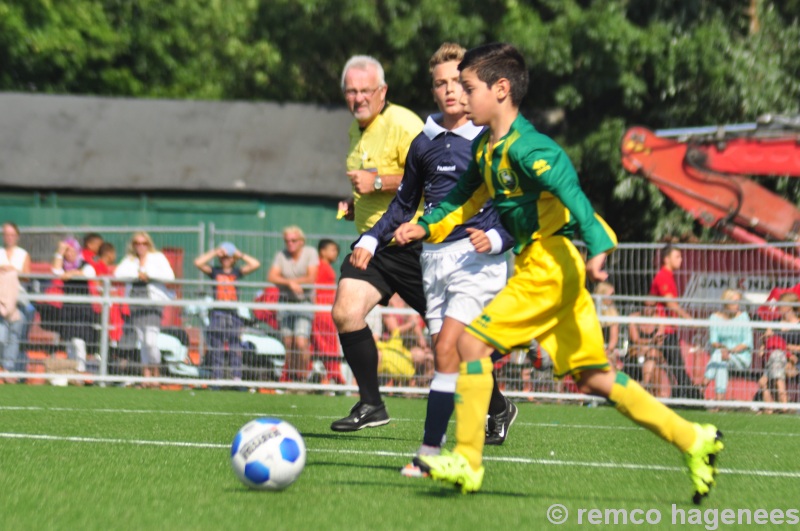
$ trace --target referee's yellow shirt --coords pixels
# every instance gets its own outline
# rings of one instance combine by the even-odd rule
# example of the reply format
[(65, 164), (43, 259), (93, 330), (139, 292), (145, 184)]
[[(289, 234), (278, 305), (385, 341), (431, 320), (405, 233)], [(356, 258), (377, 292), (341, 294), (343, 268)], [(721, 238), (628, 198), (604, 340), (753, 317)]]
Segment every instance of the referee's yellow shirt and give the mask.
[[(357, 121), (353, 122), (349, 130), (350, 147), (346, 165), (348, 171), (363, 169), (377, 171), (377, 175), (403, 175), (406, 159), (412, 140), (421, 132), (424, 124), (415, 113), (401, 106), (387, 103), (384, 109), (366, 129), (361, 130)], [(375, 192), (363, 195), (354, 191), (355, 213), (355, 225), (359, 234), (365, 232), (375, 224), (387, 209), (396, 192)], [(421, 215), (421, 205), (414, 220)]]

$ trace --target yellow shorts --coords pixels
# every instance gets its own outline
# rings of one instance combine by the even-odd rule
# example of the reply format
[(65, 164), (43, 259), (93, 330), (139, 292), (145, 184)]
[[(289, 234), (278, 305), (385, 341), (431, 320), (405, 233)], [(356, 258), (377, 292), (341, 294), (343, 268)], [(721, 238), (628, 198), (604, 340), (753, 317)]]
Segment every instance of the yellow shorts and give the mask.
[(520, 345), (526, 345), (535, 337), (554, 361), (554, 377), (561, 378), (569, 374), (575, 375), (587, 369), (609, 370), (610, 366), (605, 353), (602, 331), (591, 296), (585, 287), (585, 263), (579, 252), (569, 240), (562, 236), (553, 236), (532, 242), (515, 260), (515, 270), (507, 285), (484, 309), (483, 313), (466, 328), (468, 332), (505, 354)]

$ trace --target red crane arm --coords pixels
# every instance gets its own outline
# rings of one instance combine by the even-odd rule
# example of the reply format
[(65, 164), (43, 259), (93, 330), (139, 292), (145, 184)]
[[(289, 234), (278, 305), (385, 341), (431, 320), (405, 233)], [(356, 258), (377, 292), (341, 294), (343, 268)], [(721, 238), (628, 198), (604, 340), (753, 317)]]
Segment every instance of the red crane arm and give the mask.
[(788, 176), (800, 177), (800, 146), (799, 139), (791, 137), (783, 138), (758, 138), (743, 137), (718, 142), (697, 144), (690, 142), (688, 157), (693, 161), (697, 161), (710, 170), (722, 173), (734, 174)]
[(704, 225), (715, 226), (730, 224), (756, 232), (769, 238), (783, 240), (797, 240), (800, 229), (800, 211), (790, 202), (767, 190), (751, 180), (737, 173), (726, 175), (704, 169), (687, 143), (659, 137), (646, 128), (635, 127), (628, 130), (622, 139), (622, 163), (627, 171), (645, 177), (658, 187), (662, 192)]

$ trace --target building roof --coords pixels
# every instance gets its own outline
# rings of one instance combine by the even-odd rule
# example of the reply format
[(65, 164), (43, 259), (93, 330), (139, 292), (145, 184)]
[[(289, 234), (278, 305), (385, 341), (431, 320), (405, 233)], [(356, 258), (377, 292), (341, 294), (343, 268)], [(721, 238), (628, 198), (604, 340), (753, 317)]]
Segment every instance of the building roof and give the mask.
[(158, 100), (0, 93), (0, 113), (3, 117), (3, 126), (0, 130), (0, 186), (28, 189), (102, 191), (192, 191), (345, 197), (352, 192), (345, 174), (345, 161), (348, 144), (348, 128), (353, 118), (345, 107), (331, 107), (303, 104)]

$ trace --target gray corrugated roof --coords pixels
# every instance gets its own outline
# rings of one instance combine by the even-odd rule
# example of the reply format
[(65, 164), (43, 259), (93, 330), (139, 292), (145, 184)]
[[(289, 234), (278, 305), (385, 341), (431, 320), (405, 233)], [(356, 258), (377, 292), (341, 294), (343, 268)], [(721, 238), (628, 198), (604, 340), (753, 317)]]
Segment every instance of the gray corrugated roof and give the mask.
[(0, 186), (34, 189), (124, 190), (137, 191), (173, 190), (304, 195), (343, 197), (352, 192), (344, 172), (348, 143), (347, 130), (353, 118), (344, 106), (336, 108), (302, 104), (152, 100), (0, 93)]

